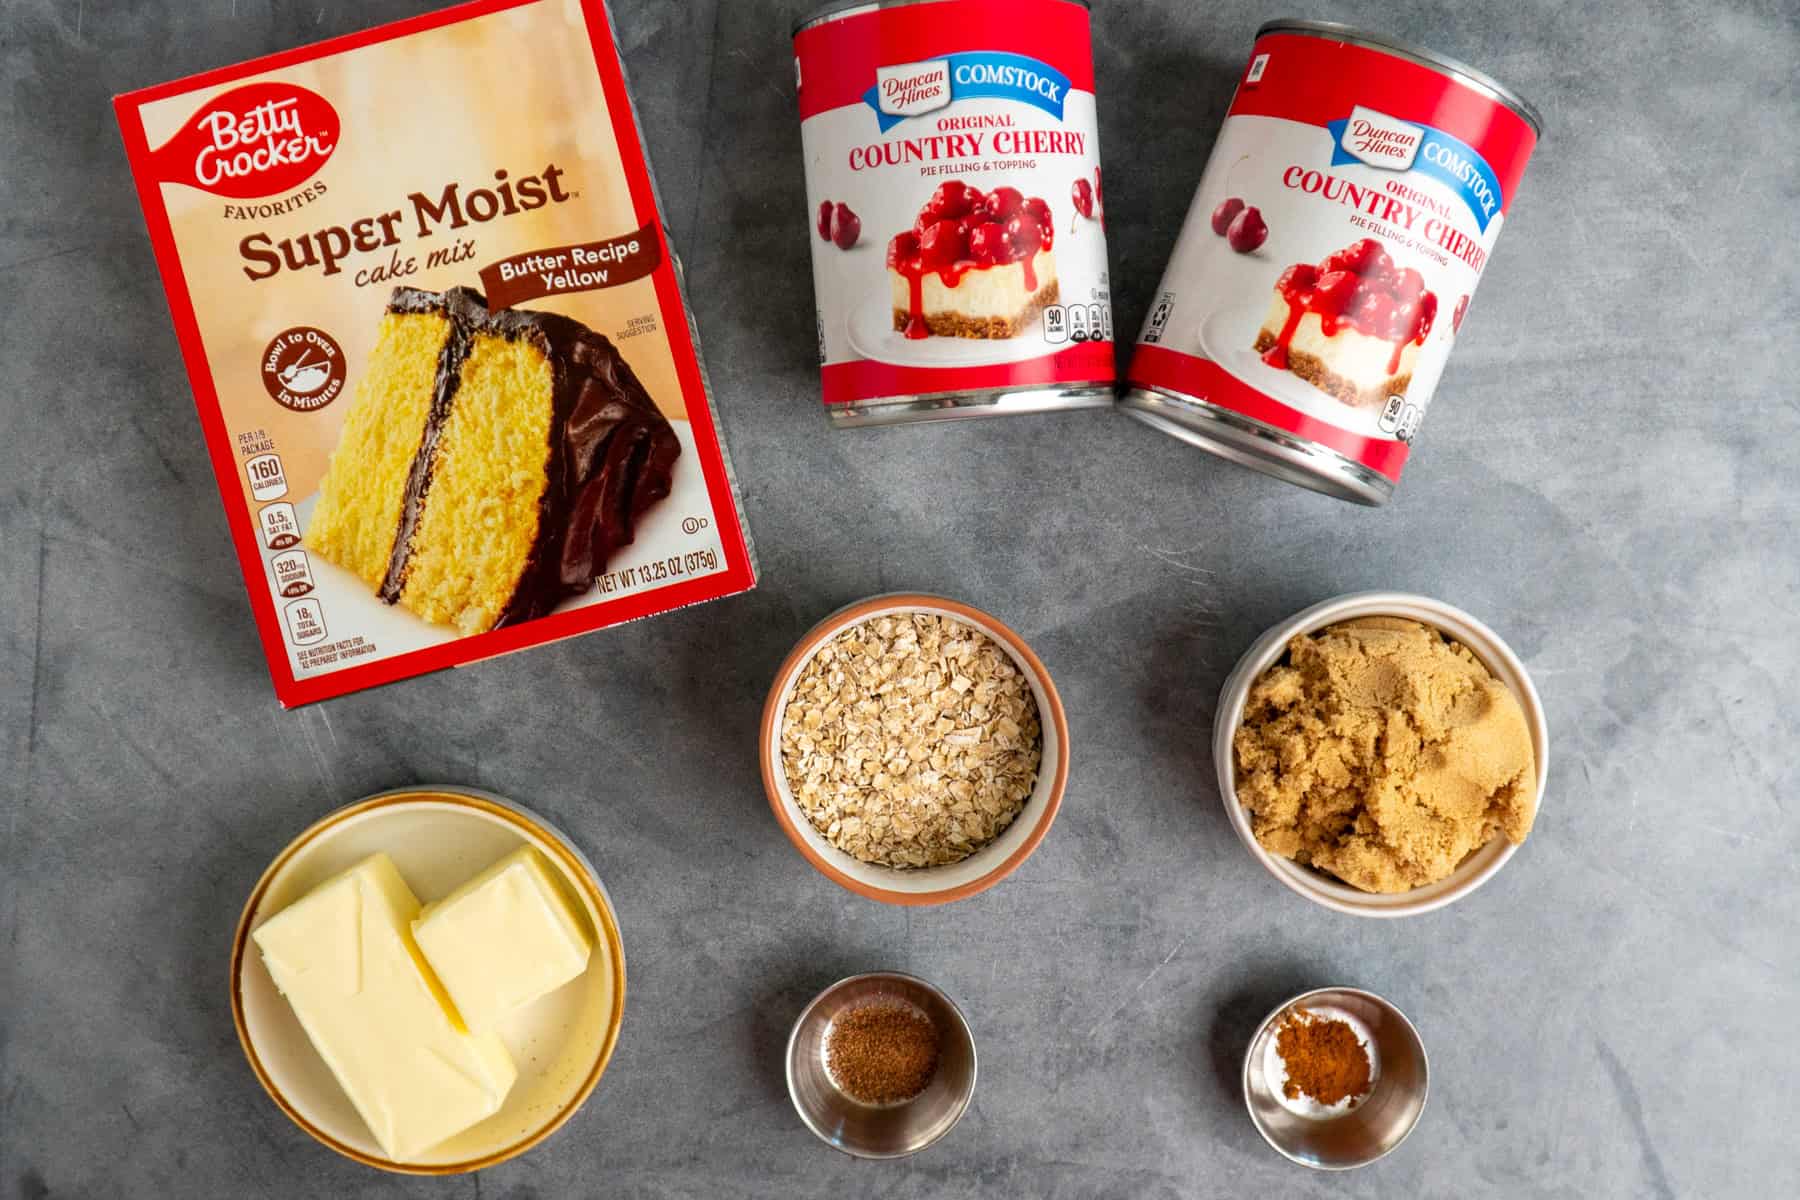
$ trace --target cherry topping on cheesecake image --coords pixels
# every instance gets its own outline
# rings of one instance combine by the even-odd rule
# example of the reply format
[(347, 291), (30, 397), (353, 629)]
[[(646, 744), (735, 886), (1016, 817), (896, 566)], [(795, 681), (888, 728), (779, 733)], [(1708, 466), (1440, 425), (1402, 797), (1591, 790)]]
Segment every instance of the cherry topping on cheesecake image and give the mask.
[(1025, 202), (1025, 198), (1021, 192), (1012, 187), (1002, 186), (994, 189), (988, 193), (981, 208), (983, 215), (993, 221), (1006, 221), (1020, 211)]
[(943, 181), (920, 211), (912, 228), (893, 236), (888, 247), (887, 266), (910, 281), (910, 316), (903, 334), (911, 340), (931, 336), (923, 315), (923, 278), (927, 272), (935, 272), (946, 287), (956, 287), (967, 272), (1020, 263), (1025, 287), (1035, 293), (1038, 283), (1033, 258), (1040, 249), (1050, 249), (1055, 235), (1049, 207), (1041, 198), (1027, 198), (1015, 188), (1002, 186), (985, 193), (958, 180)]
[(1304, 314), (1318, 314), (1325, 336), (1336, 336), (1344, 327), (1393, 345), (1386, 372), (1391, 376), (1397, 372), (1403, 348), (1409, 343), (1423, 344), (1432, 327), (1438, 308), (1437, 296), (1423, 287), (1422, 276), (1411, 268), (1398, 268), (1375, 239), (1364, 239), (1331, 254), (1317, 265), (1302, 263), (1288, 267), (1277, 280), (1276, 289), (1289, 305), (1289, 313), (1274, 346), (1261, 355), (1265, 364), (1278, 369), (1288, 368), (1288, 348)]

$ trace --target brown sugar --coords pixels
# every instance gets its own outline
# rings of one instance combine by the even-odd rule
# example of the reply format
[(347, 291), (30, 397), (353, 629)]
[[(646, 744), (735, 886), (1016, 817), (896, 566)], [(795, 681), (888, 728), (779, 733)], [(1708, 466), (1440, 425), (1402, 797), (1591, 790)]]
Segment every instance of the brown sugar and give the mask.
[(845, 1093), (860, 1102), (877, 1105), (897, 1103), (912, 1099), (924, 1090), (936, 1072), (939, 1049), (938, 1033), (930, 1020), (916, 1009), (898, 1003), (872, 1003), (850, 1010), (833, 1021), (827, 1044), (827, 1062), (832, 1078)]
[(1531, 830), (1536, 806), (1536, 768), (1532, 737), (1519, 701), (1469, 649), (1416, 621), (1373, 616), (1349, 621), (1289, 641), (1286, 657), (1253, 681), (1234, 743), (1238, 799), (1249, 811), (1255, 836), (1266, 850), (1328, 873), (1368, 893), (1400, 893), (1445, 878), (1470, 854), (1498, 835), (1519, 844)]

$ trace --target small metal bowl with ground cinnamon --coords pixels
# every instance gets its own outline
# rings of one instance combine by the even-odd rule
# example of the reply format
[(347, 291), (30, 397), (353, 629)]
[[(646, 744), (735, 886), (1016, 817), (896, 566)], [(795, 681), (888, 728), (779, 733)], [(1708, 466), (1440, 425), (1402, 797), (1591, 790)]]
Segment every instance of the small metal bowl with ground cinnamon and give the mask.
[(968, 1109), (976, 1083), (977, 1063), (973, 1037), (959, 1009), (940, 989), (915, 977), (892, 971), (851, 976), (830, 986), (811, 1001), (794, 1024), (787, 1048), (786, 1074), (791, 1100), (805, 1124), (826, 1143), (852, 1156), (877, 1159), (901, 1157), (922, 1150), (946, 1135)]
[(1366, 1165), (1388, 1154), (1408, 1136), (1422, 1114), (1428, 1094), (1428, 1061), (1417, 1031), (1397, 1007), (1370, 992), (1351, 988), (1324, 988), (1300, 994), (1275, 1007), (1251, 1039), (1243, 1067), (1243, 1092), (1252, 1121), (1269, 1145), (1294, 1162), (1317, 1169), (1340, 1170)]

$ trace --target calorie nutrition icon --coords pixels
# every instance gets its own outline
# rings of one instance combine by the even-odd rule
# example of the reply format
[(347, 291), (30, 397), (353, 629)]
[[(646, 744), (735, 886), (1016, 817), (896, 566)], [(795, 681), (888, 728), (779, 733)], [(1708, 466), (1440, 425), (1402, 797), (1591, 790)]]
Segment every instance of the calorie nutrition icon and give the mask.
[(278, 454), (268, 453), (249, 458), (245, 463), (245, 469), (254, 499), (260, 502), (277, 500), (287, 495), (288, 487), (283, 466)]

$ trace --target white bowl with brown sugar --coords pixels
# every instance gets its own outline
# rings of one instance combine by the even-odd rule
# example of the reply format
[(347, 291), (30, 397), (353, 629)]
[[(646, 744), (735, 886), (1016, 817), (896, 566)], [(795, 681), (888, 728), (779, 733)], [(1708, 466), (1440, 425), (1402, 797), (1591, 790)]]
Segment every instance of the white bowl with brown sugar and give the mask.
[(1069, 742), (1066, 712), (1043, 662), (1012, 629), (980, 609), (933, 594), (891, 594), (860, 601), (830, 615), (801, 639), (776, 674), (765, 706), (759, 740), (763, 783), (776, 820), (801, 854), (826, 877), (861, 896), (887, 903), (925, 906), (966, 898), (996, 884), (1029, 857), (1050, 829), (1067, 784)]
[[(1296, 893), (1333, 910), (1366, 917), (1399, 917), (1431, 911), (1469, 894), (1499, 871), (1518, 851), (1541, 808), (1548, 768), (1548, 729), (1541, 702), (1521, 660), (1496, 633), (1467, 613), (1430, 597), (1394, 592), (1364, 592), (1328, 599), (1272, 627), (1250, 647), (1225, 682), (1215, 717), (1213, 749), (1224, 807), (1243, 844), (1271, 875)], [(1395, 739), (1409, 740), (1406, 778), (1371, 780), (1400, 758)], [(1277, 669), (1295, 665), (1296, 644), (1306, 653), (1310, 681)], [(1312, 650), (1335, 636), (1339, 661), (1321, 660)], [(1408, 709), (1422, 703), (1441, 710), (1427, 719)], [(1301, 695), (1308, 689), (1341, 688), (1342, 696)], [(1461, 688), (1455, 699), (1427, 694), (1438, 688)], [(1362, 729), (1344, 710), (1361, 707)]]

